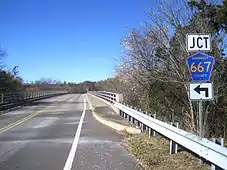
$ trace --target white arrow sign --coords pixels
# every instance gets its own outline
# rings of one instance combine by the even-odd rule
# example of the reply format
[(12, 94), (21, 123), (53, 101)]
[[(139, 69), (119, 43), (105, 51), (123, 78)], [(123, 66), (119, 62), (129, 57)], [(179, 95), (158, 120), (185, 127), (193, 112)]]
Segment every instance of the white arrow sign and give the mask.
[(209, 34), (196, 34), (190, 33), (192, 34), (187, 34), (186, 38), (186, 42), (187, 46), (186, 47), (188, 52), (195, 52), (210, 51), (212, 50), (211, 45), (211, 35)]
[(213, 100), (214, 95), (213, 94), (213, 84), (211, 83), (190, 83), (189, 88), (190, 86), (190, 100)]

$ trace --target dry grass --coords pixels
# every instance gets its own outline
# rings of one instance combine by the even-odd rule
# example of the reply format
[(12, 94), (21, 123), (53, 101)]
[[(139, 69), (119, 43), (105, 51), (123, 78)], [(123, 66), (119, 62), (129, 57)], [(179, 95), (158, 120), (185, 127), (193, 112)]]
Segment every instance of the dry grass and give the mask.
[(200, 165), (199, 160), (189, 153), (183, 151), (179, 153), (171, 155), (169, 153), (169, 143), (168, 141), (164, 139), (159, 137), (155, 137), (149, 138), (147, 134), (132, 135), (124, 132), (122, 135), (124, 136), (124, 142), (130, 153), (140, 162), (143, 167), (148, 170), (205, 170), (209, 169), (209, 167), (205, 165)]

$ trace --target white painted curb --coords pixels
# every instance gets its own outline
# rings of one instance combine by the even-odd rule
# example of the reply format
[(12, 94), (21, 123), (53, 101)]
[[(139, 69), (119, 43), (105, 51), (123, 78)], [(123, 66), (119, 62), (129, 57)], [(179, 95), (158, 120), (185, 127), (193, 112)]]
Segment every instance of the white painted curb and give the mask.
[(124, 125), (108, 120), (105, 119), (100, 116), (99, 117), (97, 113), (95, 113), (89, 98), (88, 97), (87, 95), (86, 97), (91, 109), (92, 109), (93, 115), (97, 121), (98, 120), (101, 123), (114, 129), (117, 131), (125, 131), (132, 134), (136, 134), (141, 133), (141, 130), (136, 128), (131, 127)]
[(119, 113), (119, 109), (118, 109), (114, 106), (115, 105), (107, 101), (92, 94), (88, 94), (96, 98), (109, 106), (114, 110), (117, 115)]

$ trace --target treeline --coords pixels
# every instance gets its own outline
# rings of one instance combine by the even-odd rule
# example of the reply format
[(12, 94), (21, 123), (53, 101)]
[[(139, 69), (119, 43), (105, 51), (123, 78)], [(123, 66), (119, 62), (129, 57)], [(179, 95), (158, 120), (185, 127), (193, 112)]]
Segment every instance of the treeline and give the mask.
[(15, 72), (16, 66), (12, 71), (10, 70), (0, 70), (0, 93), (15, 92), (19, 91), (23, 89), (22, 80)]
[(23, 80), (19, 75), (18, 67), (16, 65), (14, 68), (10, 69), (6, 68), (2, 62), (1, 62), (3, 57), (5, 57), (5, 53), (1, 49), (0, 51), (0, 93), (12, 93), (24, 91), (30, 92), (41, 91), (67, 91), (70, 93), (86, 93), (89, 89), (90, 91), (99, 90), (105, 90), (110, 89), (116, 91), (116, 89), (114, 86), (114, 81), (110, 81), (113, 79), (109, 79), (102, 81), (96, 82), (86, 81), (79, 83), (69, 82), (56, 80), (51, 78), (47, 78), (43, 77), (38, 80), (35, 81), (25, 82)]
[(81, 83), (68, 83), (68, 91), (71, 93), (86, 93), (88, 91), (97, 91), (110, 90), (116, 92), (117, 92), (117, 88), (118, 84), (115, 84), (115, 78), (108, 78), (108, 79), (100, 81), (95, 82), (89, 81), (85, 81)]
[(3, 63), (2, 64), (2, 59), (5, 57), (6, 53), (6, 52), (1, 49), (0, 50), (0, 93), (15, 92), (19, 91), (23, 89), (23, 81), (19, 75), (18, 72), (18, 67), (16, 66), (12, 69), (6, 69)]
[(214, 57), (216, 61), (211, 79), (214, 84), (215, 93), (215, 97), (214, 101), (208, 102), (204, 102), (203, 107), (205, 134), (206, 137), (225, 137), (227, 125), (227, 62), (224, 58), (225, 41), (227, 29), (227, 0), (219, 4), (209, 3), (206, 1), (197, 1), (159, 0), (157, 4), (157, 8), (148, 12), (148, 20), (138, 29), (133, 29), (128, 36), (124, 37), (121, 44), (124, 53), (116, 70), (117, 76), (113, 79), (106, 80), (105, 83), (100, 82), (96, 85), (101, 87), (105, 90), (118, 92), (123, 94), (125, 102), (129, 104), (148, 111), (157, 114), (158, 118), (165, 121), (179, 121), (180, 127), (197, 134), (199, 125), (198, 120), (198, 102), (193, 102), (189, 100), (188, 92), (189, 90), (188, 84), (191, 80), (186, 63), (186, 58), (194, 53), (186, 52), (186, 33), (210, 33), (212, 36), (212, 52), (207, 53)]

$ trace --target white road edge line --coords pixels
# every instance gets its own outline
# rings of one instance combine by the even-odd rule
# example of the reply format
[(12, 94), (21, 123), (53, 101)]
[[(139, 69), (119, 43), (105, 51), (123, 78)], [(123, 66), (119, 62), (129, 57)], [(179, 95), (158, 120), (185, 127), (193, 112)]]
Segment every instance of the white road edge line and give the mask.
[[(63, 169), (64, 170), (70, 170), (72, 169), (72, 165), (76, 152), (78, 144), (81, 131), (83, 122), (85, 116), (86, 110), (86, 98), (84, 97), (84, 108), (79, 124), (77, 128), (77, 129), (73, 143), (69, 154), (67, 160)], [(84, 96), (86, 95), (82, 95)]]
[(89, 106), (92, 111), (93, 111), (93, 108), (89, 98), (87, 94), (86, 97), (86, 98)]

